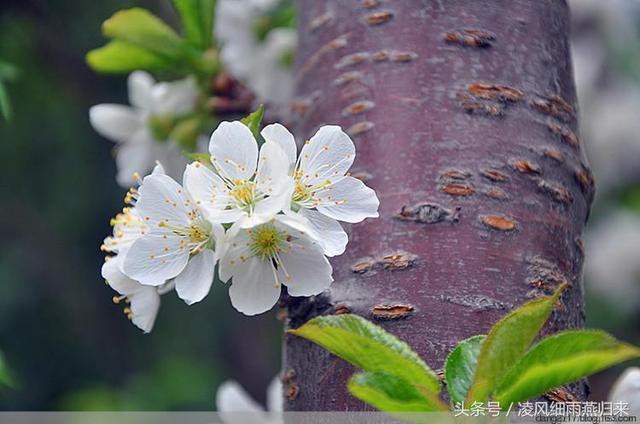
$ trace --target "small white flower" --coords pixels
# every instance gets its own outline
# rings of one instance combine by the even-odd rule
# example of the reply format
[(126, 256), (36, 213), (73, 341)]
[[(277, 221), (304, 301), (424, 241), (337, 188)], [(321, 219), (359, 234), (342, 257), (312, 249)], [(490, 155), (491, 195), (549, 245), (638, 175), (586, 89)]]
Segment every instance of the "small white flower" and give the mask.
[(640, 368), (636, 367), (630, 367), (617, 379), (613, 386), (609, 395), (609, 401), (616, 403), (621, 402), (626, 403), (630, 406), (626, 413), (631, 416), (640, 416)]
[(212, 135), (209, 148), (211, 155), (211, 161), (217, 173), (198, 162), (188, 165), (184, 175), (184, 186), (206, 213), (209, 221), (221, 223), (235, 223), (242, 228), (248, 228), (268, 221), (283, 209), (292, 189), (291, 178), (288, 177), (286, 169), (287, 161), (283, 153), (276, 144), (263, 145), (259, 153), (256, 141), (248, 127), (238, 121), (233, 122), (222, 122)]
[(292, 219), (284, 215), (277, 215), (272, 221), (249, 229), (232, 229), (227, 232), (228, 242), (227, 249), (219, 264), (219, 275), (223, 283), (233, 278), (229, 293), (232, 304), (237, 310), (247, 315), (260, 314), (272, 308), (279, 298), (282, 284), (286, 285), (290, 296), (311, 296), (319, 294), (328, 288), (333, 280), (331, 267), (320, 246), (309, 238), (301, 231), (291, 226)]
[(217, 253), (222, 250), (221, 242), (224, 232), (222, 226), (207, 221), (196, 203), (182, 187), (167, 175), (150, 175), (145, 178), (140, 188), (136, 209), (150, 230), (134, 242), (129, 249), (123, 263), (123, 271), (129, 277), (145, 285), (160, 286), (173, 278), (178, 296), (188, 304), (199, 302), (208, 294), (213, 280)]
[(291, 56), (296, 44), (296, 36), (294, 28), (275, 28), (268, 33), (263, 41), (259, 40), (256, 30), (257, 25), (260, 19), (278, 7), (280, 0), (218, 0), (216, 11), (215, 34), (217, 40), (221, 43), (221, 56), (223, 61), (233, 75), (246, 84), (257, 96), (259, 101), (266, 102), (284, 103), (290, 100), (293, 92), (293, 72), (286, 59)]
[(306, 141), (297, 158), (294, 136), (281, 124), (272, 124), (264, 128), (261, 133), (266, 141), (265, 146), (276, 143), (287, 157), (287, 168), (294, 181), (295, 188), (290, 201), (290, 210), (284, 213), (295, 213), (298, 219), (289, 223), (300, 228), (321, 245), (326, 255), (335, 256), (344, 252), (348, 239), (346, 234), (337, 221), (356, 223), (370, 217), (377, 217), (379, 201), (374, 191), (365, 185), (362, 181), (346, 174), (355, 159), (355, 146), (347, 134), (338, 126), (322, 126), (310, 140)]
[(157, 160), (162, 161), (167, 168), (167, 173), (174, 176), (183, 169), (187, 162), (181, 155), (181, 149), (173, 140), (156, 140), (152, 127), (162, 121), (193, 111), (199, 93), (194, 80), (189, 78), (173, 82), (156, 83), (148, 72), (136, 71), (129, 76), (128, 83), (130, 106), (114, 104), (100, 104), (92, 107), (89, 112), (91, 124), (99, 134), (118, 143), (116, 161), (118, 168), (117, 182), (125, 188), (135, 183), (133, 175), (136, 171), (144, 174), (151, 170)]
[[(227, 381), (219, 386), (216, 396), (216, 404), (217, 410), (223, 422), (229, 424), (237, 422), (246, 422), (249, 417), (253, 423), (270, 423), (274, 424), (283, 422), (281, 413), (283, 410), (283, 386), (278, 375), (271, 382), (267, 390), (267, 410), (259, 404), (235, 381)], [(238, 412), (246, 413), (241, 415), (233, 414)]]

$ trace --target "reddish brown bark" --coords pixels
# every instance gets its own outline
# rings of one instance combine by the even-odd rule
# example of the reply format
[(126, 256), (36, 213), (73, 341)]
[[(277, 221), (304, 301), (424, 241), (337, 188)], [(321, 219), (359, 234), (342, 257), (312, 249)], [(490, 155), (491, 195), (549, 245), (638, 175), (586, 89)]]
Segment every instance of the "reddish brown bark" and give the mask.
[[(593, 183), (577, 136), (576, 103), (568, 45), (569, 11), (564, 0), (411, 0), (302, 0), (298, 2), (300, 43), (297, 58), (297, 136), (308, 137), (322, 124), (339, 124), (350, 131), (358, 149), (354, 172), (375, 189), (381, 199), (380, 218), (348, 227), (350, 242), (346, 254), (333, 260), (335, 282), (328, 292), (309, 301), (289, 300), (289, 326), (295, 327), (317, 314), (353, 312), (373, 320), (409, 343), (434, 369), (440, 369), (447, 354), (459, 340), (484, 332), (507, 311), (533, 297), (549, 293), (565, 280), (571, 284), (544, 332), (583, 326), (581, 269), (583, 258), (581, 235), (593, 193)], [(284, 356), (286, 408), (292, 410), (360, 410), (365, 406), (347, 394), (345, 383), (354, 369), (304, 339), (286, 335)], [(571, 389), (582, 397), (583, 385)]]

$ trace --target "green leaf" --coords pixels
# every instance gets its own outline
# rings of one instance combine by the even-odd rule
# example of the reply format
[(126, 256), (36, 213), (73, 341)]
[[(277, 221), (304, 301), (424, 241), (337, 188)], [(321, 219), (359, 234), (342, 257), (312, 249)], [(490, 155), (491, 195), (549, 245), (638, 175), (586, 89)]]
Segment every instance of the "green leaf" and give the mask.
[(264, 141), (260, 134), (262, 120), (264, 115), (264, 106), (260, 105), (258, 109), (247, 116), (241, 119), (241, 122), (247, 126), (251, 131), (254, 137), (260, 146)]
[(8, 368), (3, 354), (0, 351), (0, 386), (14, 387), (14, 381)]
[(174, 6), (180, 15), (186, 38), (193, 45), (203, 50), (208, 48), (212, 45), (213, 37), (213, 27), (215, 7), (216, 0), (173, 0)]
[(181, 38), (167, 25), (161, 20), (146, 9), (138, 8), (132, 8), (117, 12), (110, 18), (103, 23), (103, 32), (105, 36), (136, 45), (141, 48), (169, 59), (176, 60), (180, 59), (185, 53), (185, 44)]
[(12, 81), (16, 80), (19, 74), (18, 68), (14, 65), (5, 61), (0, 60), (0, 80), (5, 81)]
[(405, 379), (384, 373), (368, 373), (366, 372), (353, 375), (348, 382), (347, 386), (351, 394), (357, 398), (381, 411), (388, 412), (426, 412), (447, 411), (448, 407), (434, 394), (423, 393)]
[(461, 341), (448, 356), (445, 362), (444, 372), (448, 390), (452, 404), (463, 402), (471, 386), (481, 346), (487, 336), (479, 335)]
[(437, 394), (440, 389), (440, 384), (436, 375), (407, 344), (374, 324), (359, 316), (350, 314), (323, 316), (312, 319), (299, 328), (287, 331), (291, 334), (303, 337), (318, 344), (343, 359), (368, 372), (384, 373), (405, 379), (415, 385)]
[(511, 367), (523, 356), (548, 318), (560, 295), (566, 286), (563, 284), (553, 296), (538, 298), (527, 303), (508, 314), (492, 327), (481, 347), (473, 383), (466, 398), (470, 402), (475, 401), (482, 402), (487, 401), (491, 393), (499, 385), (500, 381)]
[(189, 159), (193, 161), (197, 161), (209, 167), (213, 167), (210, 157), (211, 157), (209, 153), (189, 152), (184, 151), (183, 154)]
[(12, 109), (8, 94), (5, 85), (0, 80), (0, 112), (5, 120), (9, 121), (12, 116)]
[(521, 402), (543, 394), (552, 389), (575, 381), (616, 364), (630, 359), (640, 357), (640, 349), (634, 346), (619, 341), (605, 332), (596, 330), (572, 330), (558, 333), (543, 340), (533, 347), (508, 373), (494, 395), (495, 400), (504, 405), (508, 405), (512, 402)]
[(129, 43), (118, 41), (112, 41), (100, 48), (90, 51), (86, 56), (86, 60), (89, 66), (97, 72), (110, 73), (128, 73), (137, 70), (145, 70), (149, 71), (166, 70), (171, 69), (174, 65), (166, 59), (153, 53)]

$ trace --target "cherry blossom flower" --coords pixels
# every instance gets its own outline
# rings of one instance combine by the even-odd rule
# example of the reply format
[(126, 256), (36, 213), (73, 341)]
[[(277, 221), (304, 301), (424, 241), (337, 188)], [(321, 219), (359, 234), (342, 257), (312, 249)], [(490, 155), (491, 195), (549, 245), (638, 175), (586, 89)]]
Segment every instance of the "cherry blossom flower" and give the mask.
[(616, 403), (625, 403), (629, 405), (629, 409), (625, 412), (631, 416), (640, 416), (640, 367), (630, 367), (623, 372), (621, 376), (617, 379), (612, 388), (609, 395), (609, 401)]
[(343, 253), (348, 241), (347, 235), (337, 221), (352, 223), (360, 222), (366, 218), (378, 216), (379, 201), (374, 191), (368, 187), (360, 180), (350, 176), (347, 172), (355, 159), (355, 146), (347, 134), (338, 126), (322, 126), (311, 139), (305, 142), (298, 158), (296, 154), (296, 145), (293, 135), (281, 124), (272, 124), (264, 128), (261, 133), (266, 141), (265, 146), (276, 143), (285, 154), (287, 159), (287, 170), (295, 182), (289, 208), (284, 213), (294, 214), (300, 219), (289, 222), (301, 229), (321, 245), (326, 255), (335, 256)]
[(164, 285), (166, 281), (173, 279), (178, 296), (190, 305), (200, 301), (208, 294), (213, 280), (217, 255), (221, 250), (224, 231), (221, 225), (207, 221), (197, 204), (180, 185), (167, 175), (152, 175), (145, 177), (140, 188), (136, 209), (149, 230), (131, 245), (124, 260), (122, 269), (128, 277), (145, 285), (157, 287)]
[[(255, 423), (270, 423), (274, 424), (283, 422), (282, 416), (283, 406), (283, 385), (278, 375), (271, 382), (267, 389), (267, 406), (266, 411), (263, 406), (259, 404), (236, 382), (231, 380), (227, 381), (220, 385), (216, 394), (216, 404), (217, 410), (223, 422), (230, 424), (237, 422), (247, 422), (248, 419)], [(240, 415), (236, 413), (245, 413)]]
[(162, 162), (166, 168), (169, 175), (177, 176), (188, 162), (181, 154), (182, 149), (174, 140), (167, 140), (168, 134), (159, 134), (165, 132), (166, 123), (178, 116), (192, 112), (199, 93), (194, 80), (190, 78), (172, 82), (155, 83), (151, 75), (142, 71), (136, 71), (129, 76), (128, 83), (130, 106), (114, 104), (100, 104), (92, 107), (89, 112), (90, 123), (99, 134), (117, 143), (116, 150), (116, 161), (118, 169), (117, 180), (121, 186), (127, 187), (135, 183), (133, 175), (137, 172), (145, 174), (152, 169), (156, 161)]
[(278, 146), (272, 143), (263, 145), (259, 153), (256, 141), (248, 127), (240, 122), (234, 122), (222, 122), (212, 134), (209, 149), (213, 166), (215, 171), (199, 162), (188, 165), (184, 175), (184, 184), (191, 196), (196, 200), (211, 222), (226, 223), (235, 223), (243, 229), (269, 221), (284, 208), (293, 188), (291, 178), (287, 177), (286, 158)]
[(328, 288), (332, 282), (332, 269), (319, 244), (307, 237), (305, 233), (291, 225), (292, 218), (279, 214), (271, 221), (252, 228), (244, 229), (233, 227), (227, 232), (228, 242), (226, 253), (220, 258), (219, 271), (220, 279), (225, 282), (232, 278), (229, 293), (232, 305), (239, 311), (247, 315), (256, 315), (267, 311), (275, 305), (280, 295), (282, 284), (286, 285), (289, 296), (311, 296), (319, 294)]

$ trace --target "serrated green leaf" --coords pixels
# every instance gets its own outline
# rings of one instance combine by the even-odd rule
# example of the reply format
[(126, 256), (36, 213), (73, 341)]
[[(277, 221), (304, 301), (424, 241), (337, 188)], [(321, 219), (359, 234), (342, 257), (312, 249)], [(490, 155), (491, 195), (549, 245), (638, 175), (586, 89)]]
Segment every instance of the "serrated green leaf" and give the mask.
[(247, 126), (251, 131), (259, 146), (263, 143), (262, 138), (260, 134), (262, 120), (264, 115), (264, 106), (260, 105), (258, 109), (247, 116), (241, 119), (241, 122)]
[(578, 380), (616, 364), (631, 359), (640, 357), (640, 349), (634, 346), (619, 341), (605, 332), (596, 330), (571, 330), (555, 334), (543, 340), (533, 347), (509, 372), (503, 380), (501, 385), (494, 393), (494, 399), (504, 405), (531, 399), (543, 394), (550, 390)]
[(482, 342), (485, 340), (486, 336), (482, 335), (478, 335), (461, 341), (448, 356), (445, 362), (444, 373), (448, 391), (452, 404), (464, 401), (467, 394), (472, 383)]
[(142, 8), (130, 8), (132, 9), (121, 10), (117, 12), (103, 23), (103, 32), (105, 36), (129, 43), (168, 59), (177, 60), (181, 58), (185, 52), (185, 43), (173, 30), (160, 19), (147, 10)]
[(473, 383), (467, 395), (467, 402), (477, 401), (482, 402), (487, 401), (492, 391), (496, 389), (500, 381), (509, 370), (525, 353), (548, 318), (560, 295), (566, 286), (562, 285), (552, 296), (538, 298), (527, 303), (508, 314), (492, 327), (485, 340), (482, 344), (474, 377)]
[(186, 39), (195, 46), (204, 50), (211, 46), (213, 39), (213, 26), (215, 6), (215, 0), (173, 0), (174, 6), (180, 15)]
[(291, 334), (303, 337), (323, 347), (343, 359), (368, 372), (385, 373), (404, 379), (424, 390), (428, 390), (436, 394), (440, 392), (440, 384), (436, 375), (412, 349), (407, 344), (388, 332), (359, 316), (350, 314), (323, 316), (312, 319), (299, 328), (287, 331)]
[(348, 382), (347, 386), (351, 394), (357, 398), (381, 411), (388, 412), (426, 412), (447, 411), (448, 407), (434, 393), (430, 396), (426, 395), (419, 390), (408, 381), (399, 377), (382, 373), (368, 373), (366, 372), (353, 375)]
[(89, 66), (95, 71), (105, 73), (127, 73), (139, 70), (155, 71), (172, 69), (174, 66), (171, 62), (164, 58), (146, 50), (131, 44), (119, 41), (112, 41), (100, 48), (90, 51), (86, 56), (86, 60)]

